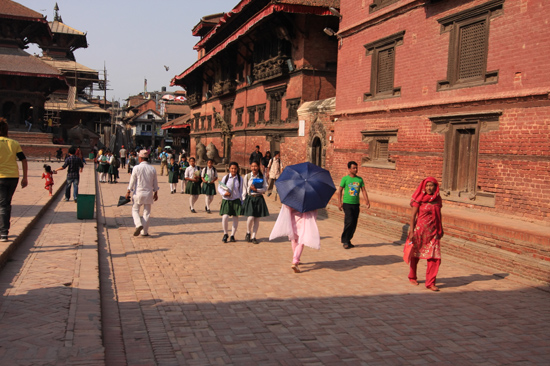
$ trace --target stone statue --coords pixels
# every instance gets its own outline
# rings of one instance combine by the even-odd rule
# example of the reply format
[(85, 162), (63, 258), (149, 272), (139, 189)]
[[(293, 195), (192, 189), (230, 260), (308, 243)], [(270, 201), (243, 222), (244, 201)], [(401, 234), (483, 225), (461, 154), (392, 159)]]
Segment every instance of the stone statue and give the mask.
[(220, 158), (218, 150), (215, 145), (211, 142), (210, 143), (206, 148), (206, 154), (208, 159), (212, 159), (216, 165), (220, 163), (222, 159)]
[(196, 163), (198, 166), (202, 166), (206, 165), (206, 155), (207, 157), (206, 149), (205, 145), (202, 142), (198, 141), (196, 145)]
[(227, 123), (226, 122), (222, 116), (217, 112), (214, 113), (216, 124), (220, 127), (222, 135), (227, 135), (231, 134), (231, 125)]

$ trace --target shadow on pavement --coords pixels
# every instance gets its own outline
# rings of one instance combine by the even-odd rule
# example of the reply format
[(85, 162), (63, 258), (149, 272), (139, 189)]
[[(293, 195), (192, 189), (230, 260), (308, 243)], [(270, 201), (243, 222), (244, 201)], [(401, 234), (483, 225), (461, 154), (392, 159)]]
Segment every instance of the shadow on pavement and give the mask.
[(437, 285), (443, 288), (448, 288), (459, 287), (467, 285), (473, 282), (485, 281), (496, 280), (503, 280), (510, 275), (507, 273), (497, 273), (493, 275), (487, 275), (475, 274), (468, 276), (455, 277), (447, 278), (437, 278)]
[(309, 267), (309, 264), (303, 263), (302, 273), (321, 269), (330, 269), (336, 271), (348, 271), (360, 267), (370, 265), (387, 265), (402, 262), (403, 260), (401, 257), (393, 255), (385, 255), (379, 256), (373, 255), (375, 256), (368, 256), (360, 257), (344, 260), (326, 261), (314, 262), (312, 267)]

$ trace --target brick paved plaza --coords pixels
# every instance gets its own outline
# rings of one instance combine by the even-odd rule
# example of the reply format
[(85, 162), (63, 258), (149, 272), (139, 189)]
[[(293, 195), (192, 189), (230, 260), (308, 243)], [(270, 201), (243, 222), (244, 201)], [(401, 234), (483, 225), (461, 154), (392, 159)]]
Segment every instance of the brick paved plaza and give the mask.
[[(121, 172), (121, 184), (100, 184), (97, 198), (102, 205), (97, 220), (76, 220), (77, 203), (62, 201), (62, 194), (53, 198), (52, 204), (37, 222), (30, 222), (49, 199), (40, 178), (42, 163), (32, 162), (29, 187), (16, 190), (10, 240), (26, 229), (25, 236), (0, 274), (0, 285), (4, 294), (0, 308), (0, 365), (402, 365), (406, 364), (469, 365), (550, 365), (550, 294), (544, 286), (444, 255), (438, 279), (439, 294), (409, 284), (406, 277), (409, 268), (401, 259), (402, 247), (359, 227), (354, 242), (356, 249), (344, 250), (339, 243), (342, 221), (321, 218), (318, 222), (322, 238), (321, 250), (304, 249), (302, 274), (292, 273), (290, 242), (267, 240), (280, 206), (269, 200), (271, 216), (260, 223), (259, 245), (244, 243), (245, 221), (241, 219), (236, 243), (223, 244), (218, 195), (211, 215), (204, 212), (202, 195), (196, 206), (198, 214), (190, 214), (187, 195), (170, 194), (166, 177), (159, 177), (161, 188), (158, 201), (153, 207), (150, 237), (134, 237), (130, 206), (115, 207), (119, 196), (125, 193), (129, 175)], [(94, 193), (95, 177), (88, 164), (81, 179), (81, 192)], [(59, 172), (55, 188), (60, 188), (66, 172)], [(424, 261), (418, 273), (423, 281)]]

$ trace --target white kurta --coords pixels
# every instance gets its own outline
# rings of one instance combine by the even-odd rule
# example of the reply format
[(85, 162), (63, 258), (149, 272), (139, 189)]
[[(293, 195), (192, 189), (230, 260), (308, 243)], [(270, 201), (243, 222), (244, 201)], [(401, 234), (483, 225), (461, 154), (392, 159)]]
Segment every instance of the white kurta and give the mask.
[(128, 189), (132, 192), (134, 203), (141, 204), (153, 204), (154, 200), (153, 199), (154, 192), (159, 191), (156, 169), (147, 162), (142, 162), (133, 168)]

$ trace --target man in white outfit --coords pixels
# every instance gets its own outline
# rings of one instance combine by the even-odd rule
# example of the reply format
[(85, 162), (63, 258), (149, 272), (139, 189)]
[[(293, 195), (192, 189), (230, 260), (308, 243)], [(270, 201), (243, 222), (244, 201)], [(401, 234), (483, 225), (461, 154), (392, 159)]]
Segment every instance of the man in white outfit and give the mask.
[[(149, 221), (151, 209), (151, 205), (158, 199), (158, 185), (156, 169), (148, 163), (149, 154), (146, 149), (139, 152), (139, 164), (133, 168), (126, 196), (129, 200), (131, 193), (133, 201), (132, 214), (136, 228), (134, 232), (134, 236), (142, 235), (143, 236), (148, 236)], [(139, 212), (142, 205), (143, 207), (143, 220)]]

